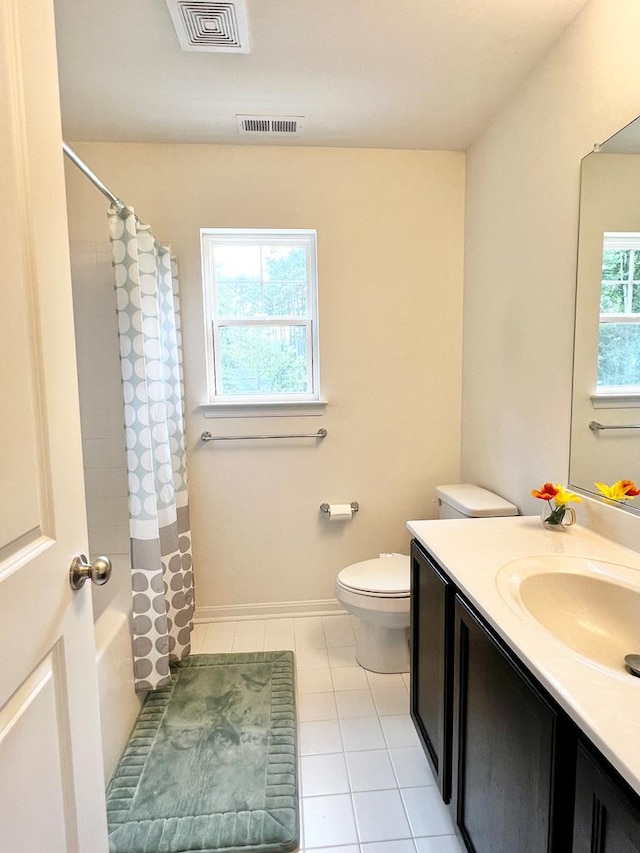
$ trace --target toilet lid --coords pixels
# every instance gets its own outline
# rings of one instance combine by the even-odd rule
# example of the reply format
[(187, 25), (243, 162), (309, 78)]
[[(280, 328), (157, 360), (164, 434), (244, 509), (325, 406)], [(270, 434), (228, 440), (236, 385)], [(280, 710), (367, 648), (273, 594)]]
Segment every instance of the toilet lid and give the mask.
[(408, 556), (399, 554), (387, 554), (378, 558), (355, 563), (344, 568), (338, 575), (338, 580), (341, 585), (354, 590), (376, 594), (391, 595), (410, 595), (410, 560)]

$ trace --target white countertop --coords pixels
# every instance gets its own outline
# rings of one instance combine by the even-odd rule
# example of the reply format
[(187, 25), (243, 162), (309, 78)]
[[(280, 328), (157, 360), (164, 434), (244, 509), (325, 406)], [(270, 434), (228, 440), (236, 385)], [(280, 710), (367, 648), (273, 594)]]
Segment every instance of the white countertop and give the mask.
[[(581, 556), (624, 565), (638, 571), (638, 584), (640, 588), (640, 555), (576, 524), (564, 532), (545, 530), (538, 517), (519, 517), (409, 521), (406, 526), (442, 565), (460, 590), (523, 661), (569, 715), (635, 790), (640, 794), (640, 679), (624, 672), (615, 673), (577, 654), (554, 638), (535, 622), (522, 617), (501, 595), (496, 584), (496, 574), (507, 562), (523, 557), (543, 555)], [(628, 651), (640, 653), (640, 613), (638, 613), (638, 647)]]

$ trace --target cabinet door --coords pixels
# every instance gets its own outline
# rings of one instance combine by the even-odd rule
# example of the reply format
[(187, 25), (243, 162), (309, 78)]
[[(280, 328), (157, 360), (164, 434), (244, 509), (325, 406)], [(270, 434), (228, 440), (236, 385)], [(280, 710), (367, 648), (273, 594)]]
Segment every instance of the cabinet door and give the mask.
[(444, 801), (448, 804), (450, 797), (451, 763), (451, 705), (453, 684), (452, 671), (453, 639), (453, 611), (454, 587), (438, 566), (413, 540), (411, 552), (411, 715), (429, 762), (434, 772)]
[(574, 824), (573, 853), (638, 853), (640, 849), (640, 799), (615, 773), (591, 754), (583, 745), (579, 743), (576, 770), (576, 794)]
[(468, 849), (474, 853), (564, 853), (571, 849), (570, 819), (572, 794), (570, 774), (562, 775), (573, 763), (574, 755), (560, 754), (570, 749), (574, 739), (564, 728), (564, 717), (549, 701), (514, 657), (457, 595), (455, 606), (456, 629), (452, 804), (460, 834)]

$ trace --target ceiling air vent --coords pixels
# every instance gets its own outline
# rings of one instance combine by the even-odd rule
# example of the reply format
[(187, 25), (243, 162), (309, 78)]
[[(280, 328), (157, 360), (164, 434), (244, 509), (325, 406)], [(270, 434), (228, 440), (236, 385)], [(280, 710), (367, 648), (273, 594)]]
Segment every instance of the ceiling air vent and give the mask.
[(207, 0), (166, 0), (167, 5), (182, 49), (186, 51), (227, 52), (246, 53), (250, 52), (247, 21), (244, 0), (226, 0), (226, 2), (207, 2)]
[(236, 115), (240, 135), (297, 135), (301, 132), (304, 116), (270, 116)]

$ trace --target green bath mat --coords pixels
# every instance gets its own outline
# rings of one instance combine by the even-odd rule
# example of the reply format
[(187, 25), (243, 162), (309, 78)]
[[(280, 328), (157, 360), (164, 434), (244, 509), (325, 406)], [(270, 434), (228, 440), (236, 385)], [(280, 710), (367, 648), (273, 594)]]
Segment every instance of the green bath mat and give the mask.
[(195, 655), (173, 668), (171, 684), (148, 695), (123, 756), (107, 791), (110, 853), (182, 853), (224, 851), (228, 853), (283, 853), (299, 847), (293, 652)]

